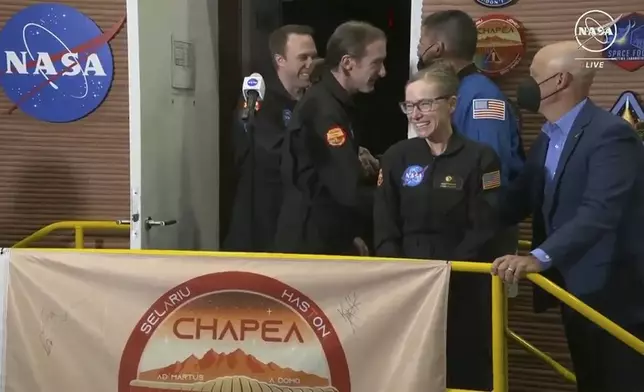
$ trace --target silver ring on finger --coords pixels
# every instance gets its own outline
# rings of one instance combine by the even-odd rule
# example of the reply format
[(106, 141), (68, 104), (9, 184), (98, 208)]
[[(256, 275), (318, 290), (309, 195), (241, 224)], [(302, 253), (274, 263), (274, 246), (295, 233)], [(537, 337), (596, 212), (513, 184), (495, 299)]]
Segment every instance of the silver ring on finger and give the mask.
[(512, 273), (516, 272), (515, 271), (512, 267), (508, 267), (507, 270), (508, 271)]

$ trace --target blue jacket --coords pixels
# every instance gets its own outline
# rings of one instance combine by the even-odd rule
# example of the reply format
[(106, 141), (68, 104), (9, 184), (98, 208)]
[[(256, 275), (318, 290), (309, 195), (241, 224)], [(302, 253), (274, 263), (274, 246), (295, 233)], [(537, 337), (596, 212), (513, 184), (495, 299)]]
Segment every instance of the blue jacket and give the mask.
[(517, 177), (523, 166), (525, 158), (519, 130), (518, 112), (513, 109), (510, 102), (501, 91), (497, 85), (486, 76), (477, 72), (475, 65), (471, 65), (459, 72), (461, 82), (458, 93), (458, 99), (456, 109), (453, 115), (453, 123), (460, 132), (472, 140), (487, 144), (495, 150), (501, 160), (502, 185), (507, 186), (512, 179)]
[[(644, 147), (631, 126), (620, 118), (596, 106), (589, 99), (577, 116), (568, 135), (553, 179), (546, 185), (544, 165), (549, 142), (548, 136), (543, 132), (535, 141), (523, 171), (511, 185), (501, 205), (503, 215), (508, 224), (517, 223), (531, 214), (533, 218), (533, 246), (542, 250), (551, 258), (551, 266), (543, 273), (589, 305), (621, 325), (627, 326), (644, 322), (644, 242), (641, 237), (644, 232)], [(536, 290), (534, 297), (536, 311), (541, 311), (557, 303), (551, 297), (541, 290)]]

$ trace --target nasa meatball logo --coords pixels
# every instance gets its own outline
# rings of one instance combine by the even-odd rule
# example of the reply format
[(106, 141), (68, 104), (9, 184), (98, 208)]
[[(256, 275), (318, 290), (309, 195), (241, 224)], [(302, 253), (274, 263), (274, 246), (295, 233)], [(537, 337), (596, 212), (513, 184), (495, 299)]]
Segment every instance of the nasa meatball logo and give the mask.
[(402, 182), (404, 187), (415, 187), (421, 184), (424, 178), (425, 173), (429, 166), (424, 167), (417, 165), (412, 165), (407, 168), (404, 172), (402, 178)]
[(139, 321), (128, 340), (122, 355), (119, 372), (118, 392), (210, 391), (215, 392), (257, 391), (286, 392), (351, 392), (351, 386), (347, 360), (339, 338), (330, 321), (318, 305), (299, 291), (273, 278), (249, 272), (222, 272), (197, 277), (170, 290), (155, 302)]
[(477, 48), (474, 61), (477, 67), (483, 73), (491, 77), (500, 76), (509, 72), (519, 64), (525, 52), (525, 48), (524, 29), (520, 22), (506, 15), (500, 15), (487, 15), (477, 20), (476, 24), (478, 31), (478, 37)]
[(60, 4), (37, 4), (24, 9), (13, 16), (0, 32), (0, 85), (9, 99), (20, 109), (27, 114), (39, 120), (58, 123), (71, 122), (83, 118), (98, 108), (108, 95), (113, 80), (114, 68), (113, 56), (108, 42), (113, 38), (122, 26), (124, 20), (105, 34), (89, 17), (69, 6)]

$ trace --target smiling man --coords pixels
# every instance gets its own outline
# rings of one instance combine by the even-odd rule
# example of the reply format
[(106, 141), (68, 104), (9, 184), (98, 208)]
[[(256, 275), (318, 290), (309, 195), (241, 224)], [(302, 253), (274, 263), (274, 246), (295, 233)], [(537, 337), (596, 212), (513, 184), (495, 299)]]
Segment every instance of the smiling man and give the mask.
[(280, 172), (280, 148), (293, 110), (297, 101), (310, 85), (310, 75), (313, 61), (318, 55), (312, 35), (313, 31), (310, 27), (298, 25), (286, 25), (274, 31), (269, 38), (269, 45), (275, 72), (265, 75), (266, 94), (254, 122), (254, 149), (251, 155), (252, 142), (246, 129), (240, 121), (234, 129), (234, 147), (235, 165), (238, 172), (238, 183), (230, 229), (224, 243), (224, 249), (233, 251), (264, 252), (273, 250), (273, 243), (277, 220), (282, 200), (282, 186)]
[(375, 188), (376, 178), (365, 174), (360, 158), (358, 137), (362, 131), (355, 117), (355, 108), (352, 97), (359, 92), (368, 93), (374, 90), (376, 81), (385, 76), (386, 37), (383, 31), (367, 23), (351, 21), (338, 26), (328, 41), (325, 62), (328, 71), (324, 72), (320, 81), (309, 89), (297, 106), (289, 128), (289, 135), (286, 139), (282, 167), (285, 183), (289, 188), (286, 194), (278, 231), (278, 250), (285, 252), (325, 254), (339, 254), (368, 253), (365, 243), (371, 232), (372, 195)]

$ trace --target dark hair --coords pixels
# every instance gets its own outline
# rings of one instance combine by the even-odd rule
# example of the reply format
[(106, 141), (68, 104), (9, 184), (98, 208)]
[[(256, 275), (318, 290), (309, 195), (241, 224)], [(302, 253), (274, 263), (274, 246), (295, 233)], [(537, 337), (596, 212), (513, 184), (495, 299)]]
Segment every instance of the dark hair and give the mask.
[(428, 16), (423, 20), (422, 25), (423, 30), (430, 32), (436, 33), (445, 44), (446, 53), (458, 59), (463, 60), (472, 61), (476, 51), (478, 36), (478, 31), (475, 23), (471, 17), (465, 12), (458, 10), (447, 10), (433, 13)]
[(288, 39), (290, 35), (308, 35), (312, 36), (314, 34), (314, 30), (310, 27), (305, 25), (296, 25), (285, 25), (273, 31), (269, 37), (269, 48), (272, 58), (276, 55), (284, 56)]
[(441, 59), (432, 62), (432, 64), (418, 72), (411, 77), (407, 85), (421, 80), (427, 82), (432, 82), (439, 85), (441, 95), (453, 96), (457, 95), (460, 82), (454, 67), (448, 62)]
[(367, 46), (376, 41), (387, 39), (384, 31), (366, 22), (354, 21), (348, 21), (337, 27), (329, 39), (327, 43), (325, 63), (331, 69), (338, 67), (342, 58), (347, 55), (357, 59), (364, 57)]

